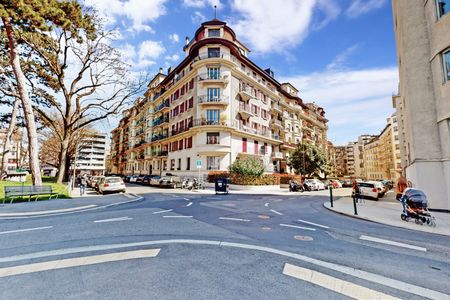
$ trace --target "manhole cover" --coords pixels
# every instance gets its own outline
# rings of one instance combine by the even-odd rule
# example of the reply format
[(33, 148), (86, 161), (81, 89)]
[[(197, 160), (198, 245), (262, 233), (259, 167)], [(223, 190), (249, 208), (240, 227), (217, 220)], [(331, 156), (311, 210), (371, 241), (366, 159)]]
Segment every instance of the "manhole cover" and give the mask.
[(313, 239), (313, 238), (309, 236), (296, 235), (295, 234), (294, 239), (302, 241), (312, 241)]
[(259, 215), (258, 218), (263, 219), (270, 219), (270, 216), (264, 215)]
[(261, 229), (265, 231), (268, 231), (272, 229), (269, 227), (262, 227)]

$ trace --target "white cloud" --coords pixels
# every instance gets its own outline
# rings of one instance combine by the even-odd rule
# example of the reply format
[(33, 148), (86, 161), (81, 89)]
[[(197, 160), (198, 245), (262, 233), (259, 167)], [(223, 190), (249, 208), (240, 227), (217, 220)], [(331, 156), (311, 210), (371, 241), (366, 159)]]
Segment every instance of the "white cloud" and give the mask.
[(355, 44), (336, 56), (331, 63), (330, 63), (326, 66), (327, 70), (340, 70), (345, 69), (345, 64), (350, 56), (358, 49), (359, 45)]
[(179, 42), (179, 38), (178, 34), (174, 33), (172, 34), (171, 35), (170, 33), (169, 38), (171, 41), (176, 43)]
[(124, 0), (126, 1), (118, 0), (85, 0), (87, 5), (95, 7), (99, 12), (102, 17), (106, 20), (107, 24), (111, 26), (120, 22), (119, 17), (125, 17), (132, 22), (131, 30), (139, 31), (146, 31), (151, 32), (153, 31), (151, 27), (148, 23), (155, 20), (166, 13), (166, 9), (164, 5), (167, 0)]
[(161, 42), (147, 40), (136, 46), (127, 43), (122, 45), (117, 48), (121, 53), (122, 59), (134, 69), (137, 70), (149, 67), (156, 64), (156, 60), (160, 55), (166, 51)]
[(345, 144), (349, 141), (355, 139), (359, 134), (369, 133), (378, 134), (385, 124), (385, 120), (393, 111), (391, 104), (392, 93), (396, 91), (398, 86), (398, 71), (396, 66), (387, 68), (358, 70), (327, 70), (306, 75), (300, 75), (280, 79), (281, 82), (290, 82), (300, 89), (300, 97), (306, 102), (315, 102), (326, 110), (326, 116), (329, 120), (329, 139), (338, 144)]
[(312, 29), (320, 29), (337, 17), (340, 11), (336, 1), (332, 0), (305, 0), (301, 1), (295, 0), (281, 0), (277, 1), (267, 0), (233, 0), (231, 7), (239, 15), (230, 21), (231, 25), (242, 38), (250, 43), (250, 46), (257, 52), (283, 52), (286, 48), (300, 44)]
[(221, 9), (221, 4), (220, 0), (183, 0), (183, 3), (185, 6), (197, 8), (202, 8), (206, 6), (210, 6), (212, 8), (215, 4), (219, 10), (220, 7)]
[(200, 12), (199, 11), (195, 11), (193, 15), (191, 16), (191, 20), (193, 24), (198, 25), (206, 21), (206, 17)]
[(142, 42), (139, 48), (139, 58), (142, 59), (154, 59), (158, 58), (161, 54), (165, 52), (165, 48), (163, 46), (161, 42), (160, 42), (149, 40)]
[(174, 54), (172, 55), (168, 55), (164, 58), (167, 60), (175, 62), (179, 60), (180, 56), (178, 54)]
[(380, 8), (386, 3), (386, 0), (353, 0), (353, 1), (346, 11), (346, 15), (350, 18), (354, 18), (359, 17), (359, 16)]

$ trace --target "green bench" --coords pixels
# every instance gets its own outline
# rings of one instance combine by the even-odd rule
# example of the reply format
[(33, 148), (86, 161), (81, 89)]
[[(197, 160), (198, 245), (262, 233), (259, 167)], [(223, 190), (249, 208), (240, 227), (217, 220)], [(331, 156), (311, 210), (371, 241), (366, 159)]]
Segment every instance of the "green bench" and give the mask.
[(51, 200), (52, 197), (58, 198), (58, 194), (52, 191), (52, 186), (5, 186), (4, 189), (5, 196), (3, 200), (3, 205), (8, 198), (11, 204), (15, 198), (24, 197), (28, 197), (28, 201), (30, 201), (32, 196), (36, 196), (35, 201), (37, 201), (39, 195), (49, 195)]

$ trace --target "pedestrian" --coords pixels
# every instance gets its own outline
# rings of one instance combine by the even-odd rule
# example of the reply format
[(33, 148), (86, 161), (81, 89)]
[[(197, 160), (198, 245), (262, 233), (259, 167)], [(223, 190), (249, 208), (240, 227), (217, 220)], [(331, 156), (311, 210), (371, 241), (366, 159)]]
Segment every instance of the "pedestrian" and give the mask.
[(397, 183), (396, 190), (396, 200), (399, 202), (404, 192), (408, 186), (408, 183), (405, 177), (402, 175), (399, 179)]
[(352, 193), (353, 199), (357, 204), (361, 199), (361, 195), (360, 190), (357, 183), (356, 179), (353, 179), (352, 184)]
[(80, 196), (83, 196), (85, 192), (85, 190), (87, 183), (86, 178), (84, 175), (82, 178), (81, 176), (80, 185)]

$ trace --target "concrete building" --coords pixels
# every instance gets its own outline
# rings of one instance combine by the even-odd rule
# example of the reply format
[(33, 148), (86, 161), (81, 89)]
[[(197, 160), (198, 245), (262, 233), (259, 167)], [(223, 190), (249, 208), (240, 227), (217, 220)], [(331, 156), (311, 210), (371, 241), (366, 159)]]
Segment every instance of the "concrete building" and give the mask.
[(393, 97), (393, 104), (396, 109), (400, 132), (399, 137), (402, 162), (407, 178), (416, 187), (424, 190), (429, 198), (430, 208), (450, 210), (450, 29), (450, 0), (392, 0), (396, 40), (400, 82), (398, 95)]
[(335, 162), (336, 176), (340, 178), (349, 176), (347, 156), (347, 147), (345, 146), (336, 146), (335, 149)]
[(89, 135), (81, 141), (78, 146), (76, 160), (76, 167), (77, 173), (86, 174), (100, 175), (105, 173), (106, 167), (106, 158), (109, 153), (107, 142), (107, 135), (103, 133), (94, 133)]
[[(137, 99), (133, 106), (125, 112), (118, 126), (112, 133), (111, 171), (126, 174), (158, 174), (173, 173), (183, 176), (195, 176), (215, 170), (226, 171), (232, 162), (241, 157), (248, 156), (258, 157), (264, 164), (266, 172), (292, 172), (287, 165), (287, 159), (298, 143), (307, 142), (315, 144), (326, 153), (327, 145), (327, 121), (324, 109), (313, 103), (304, 103), (299, 96), (299, 90), (289, 83), (279, 83), (270, 69), (262, 69), (248, 58), (249, 49), (238, 40), (233, 30), (223, 22), (215, 19), (203, 23), (196, 32), (192, 41), (187, 38), (184, 49), (186, 57), (179, 65), (165, 73), (161, 69), (149, 83), (143, 98)], [(197, 170), (197, 161), (202, 163)]]
[[(20, 165), (24, 158), (23, 156), (24, 154), (22, 150), (23, 135), (21, 131), (18, 131), (12, 135), (11, 141), (12, 145), (11, 144), (11, 149), (8, 155), (8, 161), (6, 162), (7, 166), (8, 172), (13, 172), (17, 169), (21, 167)], [(7, 129), (0, 129), (0, 165), (2, 160), (4, 149), (4, 143), (7, 132)], [(0, 172), (2, 167), (0, 166)]]

